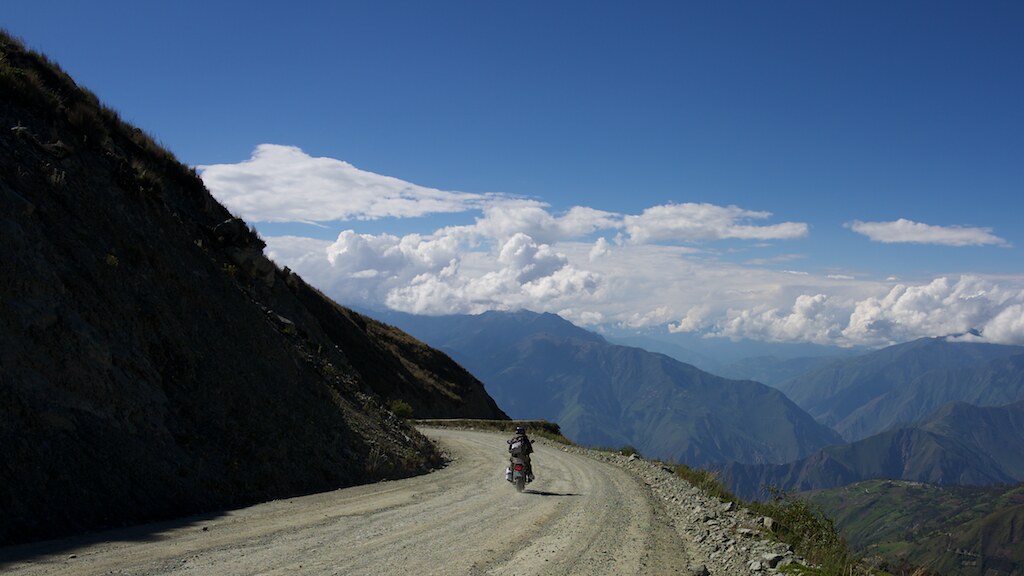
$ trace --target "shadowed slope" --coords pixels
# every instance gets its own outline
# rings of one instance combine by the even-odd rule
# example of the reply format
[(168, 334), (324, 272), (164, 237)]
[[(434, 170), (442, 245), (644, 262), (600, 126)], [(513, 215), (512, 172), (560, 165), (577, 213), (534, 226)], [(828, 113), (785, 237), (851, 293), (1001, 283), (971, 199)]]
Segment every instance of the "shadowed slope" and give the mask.
[(240, 505), (266, 499), (418, 473), (441, 462), (433, 445), (384, 408), (385, 400), (408, 397), (418, 416), (503, 417), (477, 381), (448, 359), (382, 325), (342, 309), (262, 256), (263, 241), (212, 198), (197, 175), (139, 130), (125, 124), (53, 64), (0, 33), (0, 384), (0, 544)]

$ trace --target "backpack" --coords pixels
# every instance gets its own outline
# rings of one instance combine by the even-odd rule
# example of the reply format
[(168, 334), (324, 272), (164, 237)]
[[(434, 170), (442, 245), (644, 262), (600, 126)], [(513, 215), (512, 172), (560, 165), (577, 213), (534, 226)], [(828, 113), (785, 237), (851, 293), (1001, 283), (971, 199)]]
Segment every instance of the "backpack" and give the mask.
[(511, 442), (509, 449), (510, 454), (514, 456), (521, 456), (525, 455), (525, 445), (523, 437), (517, 437)]

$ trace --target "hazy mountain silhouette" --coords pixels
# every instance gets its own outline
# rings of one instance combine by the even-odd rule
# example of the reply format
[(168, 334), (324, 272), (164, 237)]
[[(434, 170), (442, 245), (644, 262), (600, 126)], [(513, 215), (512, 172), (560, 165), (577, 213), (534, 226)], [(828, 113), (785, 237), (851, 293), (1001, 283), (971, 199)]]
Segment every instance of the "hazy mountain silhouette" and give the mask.
[(948, 341), (944, 338), (926, 338), (846, 359), (839, 359), (777, 385), (790, 398), (821, 422), (834, 428), (848, 440), (858, 440), (897, 425), (918, 421), (945, 403), (957, 400), (980, 406), (1006, 405), (1024, 399), (1024, 347)]
[(582, 329), (553, 314), (490, 312), (478, 315), (427, 317), (391, 313), (382, 317), (451, 355), (484, 382), (488, 391), (512, 417), (557, 420), (566, 436), (582, 444), (611, 447), (634, 446), (645, 455), (696, 465), (715, 462), (786, 462), (840, 440), (837, 434), (813, 420), (777, 390), (753, 381), (733, 381), (718, 377), (664, 355), (608, 343), (603, 337)]
[(831, 364), (841, 357), (837, 356), (804, 357), (788, 359), (782, 359), (772, 356), (762, 356), (746, 358), (721, 367), (713, 373), (732, 379), (751, 379), (777, 388), (780, 383), (798, 377)]
[(941, 407), (925, 420), (913, 426), (889, 430), (850, 444), (829, 446), (803, 459), (780, 465), (755, 465), (733, 464), (721, 468), (721, 479), (738, 495), (745, 498), (763, 498), (768, 487), (797, 491), (837, 487), (868, 479), (909, 480), (941, 485), (986, 485), (1012, 483), (1024, 480), (1024, 401), (1002, 407), (978, 407), (960, 402), (953, 402)]

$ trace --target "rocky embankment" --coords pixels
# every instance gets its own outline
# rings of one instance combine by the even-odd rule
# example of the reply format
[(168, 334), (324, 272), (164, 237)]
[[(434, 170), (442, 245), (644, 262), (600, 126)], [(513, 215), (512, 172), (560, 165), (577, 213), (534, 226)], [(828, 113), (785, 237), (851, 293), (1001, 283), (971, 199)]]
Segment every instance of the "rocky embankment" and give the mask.
[(795, 563), (806, 564), (805, 560), (795, 555), (788, 545), (774, 540), (770, 535), (774, 520), (754, 514), (747, 509), (723, 502), (706, 494), (661, 464), (636, 457), (570, 446), (564, 446), (562, 451), (585, 455), (629, 471), (651, 490), (654, 495), (663, 505), (681, 539), (686, 543), (691, 560), (690, 573), (696, 576), (718, 576), (757, 575), (776, 572), (784, 566)]

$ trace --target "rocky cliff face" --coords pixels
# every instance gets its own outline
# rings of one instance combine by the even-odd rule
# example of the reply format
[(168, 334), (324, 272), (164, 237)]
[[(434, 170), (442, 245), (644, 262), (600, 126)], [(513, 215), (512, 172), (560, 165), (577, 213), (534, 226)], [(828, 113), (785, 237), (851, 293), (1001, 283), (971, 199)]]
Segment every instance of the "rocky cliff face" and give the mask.
[(441, 457), (427, 440), (385, 408), (391, 400), (405, 399), (418, 417), (505, 417), (478, 382), (450, 359), (393, 329), (334, 304), (295, 275), (265, 259), (259, 237), (212, 198), (196, 174), (138, 130), (127, 125), (53, 65), (0, 32), (0, 432), (0, 544), (222, 508), (423, 471), (438, 464)]

